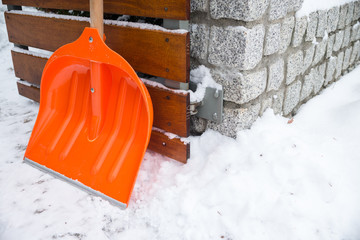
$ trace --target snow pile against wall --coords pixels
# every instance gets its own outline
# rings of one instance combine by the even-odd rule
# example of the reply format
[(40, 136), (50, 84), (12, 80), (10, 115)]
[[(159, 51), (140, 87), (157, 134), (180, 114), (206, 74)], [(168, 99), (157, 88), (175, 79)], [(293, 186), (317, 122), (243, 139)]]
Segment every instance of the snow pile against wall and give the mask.
[(203, 119), (192, 117), (193, 133), (200, 133), (209, 128), (219, 131), (228, 136), (235, 137), (237, 131), (248, 128), (268, 108), (272, 108), (275, 113), (287, 116), (292, 116), (302, 104), (321, 92), (324, 87), (337, 80), (344, 74), (351, 70), (359, 63), (360, 37), (359, 25), (360, 11), (360, 1), (332, 0), (326, 4), (322, 1), (316, 1), (316, 5), (304, 0), (248, 0), (244, 1), (222, 0), (191, 0), (191, 65), (193, 69), (202, 64), (209, 68), (212, 76), (216, 82), (222, 85), (224, 90), (224, 122), (219, 125)]

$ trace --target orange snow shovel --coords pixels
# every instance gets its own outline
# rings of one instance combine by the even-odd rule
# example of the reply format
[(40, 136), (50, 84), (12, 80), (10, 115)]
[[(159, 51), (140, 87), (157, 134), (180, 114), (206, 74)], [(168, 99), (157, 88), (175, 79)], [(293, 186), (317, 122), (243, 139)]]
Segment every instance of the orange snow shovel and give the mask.
[(44, 69), (41, 82), (40, 103), (39, 112), (24, 157), (24, 161), (47, 172), (51, 173), (92, 193), (98, 195), (123, 208), (127, 207), (140, 165), (148, 145), (152, 128), (153, 114), (152, 104), (148, 91), (129, 64), (119, 55), (106, 46), (102, 39), (103, 33), (103, 0), (90, 0), (91, 27), (85, 29), (79, 39), (58, 49), (49, 59)]

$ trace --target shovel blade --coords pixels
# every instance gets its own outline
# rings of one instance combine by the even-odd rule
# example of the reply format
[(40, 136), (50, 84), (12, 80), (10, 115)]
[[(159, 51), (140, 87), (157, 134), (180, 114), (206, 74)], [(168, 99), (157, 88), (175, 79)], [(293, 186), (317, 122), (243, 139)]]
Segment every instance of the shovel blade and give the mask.
[(127, 206), (137, 175), (141, 163), (150, 139), (153, 117), (152, 103), (146, 88), (129, 64), (120, 56), (107, 47), (100, 37), (96, 29), (86, 28), (79, 39), (58, 49), (51, 57), (45, 66), (41, 83), (39, 112), (25, 154), (26, 161), (39, 168), (63, 175), (68, 181), (73, 181), (86, 190), (114, 200)]

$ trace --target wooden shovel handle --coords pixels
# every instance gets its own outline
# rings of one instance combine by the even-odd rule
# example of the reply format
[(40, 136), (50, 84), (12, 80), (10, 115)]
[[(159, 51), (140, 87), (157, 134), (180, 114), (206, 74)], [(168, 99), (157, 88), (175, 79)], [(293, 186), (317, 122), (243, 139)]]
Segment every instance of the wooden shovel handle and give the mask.
[(103, 37), (103, 0), (90, 0), (90, 27), (96, 28), (98, 31), (101, 37)]

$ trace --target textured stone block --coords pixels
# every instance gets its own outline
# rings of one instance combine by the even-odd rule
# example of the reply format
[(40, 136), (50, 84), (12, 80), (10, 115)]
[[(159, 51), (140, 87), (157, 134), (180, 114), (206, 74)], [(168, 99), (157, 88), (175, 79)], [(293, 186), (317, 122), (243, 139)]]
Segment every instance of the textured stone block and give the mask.
[(305, 37), (305, 41), (313, 41), (316, 36), (317, 29), (318, 23), (318, 12), (313, 12), (311, 13), (310, 14)]
[(304, 0), (288, 0), (289, 4), (289, 7), (288, 12), (295, 11), (295, 12), (299, 10), (301, 7)]
[(343, 51), (339, 53), (337, 57), (337, 62), (335, 76), (336, 79), (341, 76), (343, 63), (344, 57), (344, 53)]
[(349, 5), (345, 4), (340, 7), (339, 19), (338, 24), (338, 29), (343, 29), (345, 26), (346, 19), (348, 6)]
[(303, 85), (301, 91), (300, 97), (300, 101), (302, 101), (310, 96), (313, 91), (314, 73), (315, 69), (314, 68), (312, 68), (309, 74), (305, 75)]
[(281, 28), (281, 33), (280, 44), (279, 53), (284, 53), (287, 49), (291, 42), (292, 35), (295, 23), (295, 19), (292, 15), (291, 17), (285, 18), (283, 21)]
[(328, 15), (327, 24), (327, 29), (328, 33), (335, 31), (336, 31), (339, 19), (340, 8), (337, 6), (334, 7), (328, 10), (327, 17)]
[(265, 67), (255, 72), (248, 72), (246, 71), (242, 73), (238, 72), (226, 72), (214, 70), (211, 73), (214, 80), (218, 83), (223, 86), (224, 94), (224, 100), (234, 102), (238, 104), (242, 104), (250, 101), (256, 98), (265, 91), (267, 80), (267, 71)]
[(282, 110), (284, 98), (285, 89), (281, 89), (274, 95), (273, 96), (272, 105), (272, 109), (273, 109), (275, 114), (281, 114), (282, 112)]
[(264, 55), (270, 55), (277, 52), (279, 50), (280, 44), (279, 45), (280, 40), (281, 28), (281, 24), (271, 24), (273, 25), (269, 25), (268, 30), (266, 36), (265, 42)]
[(297, 80), (287, 87), (285, 91), (285, 96), (284, 101), (283, 112), (285, 116), (289, 114), (299, 102), (300, 99), (301, 83), (299, 80)]
[(298, 75), (302, 73), (303, 63), (303, 52), (300, 50), (298, 50), (298, 51), (294, 53), (289, 55), (287, 62), (287, 71), (286, 84), (289, 84), (293, 82)]
[(325, 32), (327, 28), (327, 11), (321, 10), (319, 10), (318, 13), (318, 23), (316, 36), (319, 37), (324, 37)]
[(360, 1), (358, 0), (356, 2), (355, 0), (354, 8), (353, 21), (355, 21), (359, 20), (360, 16)]
[(345, 47), (347, 47), (349, 45), (350, 41), (351, 31), (351, 27), (349, 26), (345, 28), (343, 41), (342, 44), (342, 48)]
[(350, 40), (353, 42), (357, 40), (357, 36), (359, 31), (359, 28), (360, 24), (356, 23), (358, 24), (354, 24), (352, 27), (351, 32), (351, 36)]
[(336, 70), (337, 63), (337, 59), (336, 57), (332, 57), (327, 61), (327, 65), (325, 79), (324, 85), (326, 86), (329, 82), (333, 81), (334, 77), (335, 70)]
[(209, 63), (220, 66), (236, 67), (242, 70), (248, 70), (253, 68), (262, 60), (264, 36), (265, 32), (263, 25), (257, 25), (251, 29), (240, 27), (230, 27), (224, 28), (215, 26), (211, 27), (209, 49), (209, 55), (208, 59)]
[(312, 65), (314, 66), (315, 65), (319, 63), (321, 59), (325, 56), (327, 43), (328, 39), (324, 38), (323, 40), (316, 45), (316, 49), (315, 54)]
[(360, 49), (360, 41), (356, 41), (358, 42), (355, 42), (353, 46), (353, 50), (350, 58), (350, 63), (351, 65), (354, 64)]
[(344, 37), (344, 30), (340, 30), (340, 31), (336, 33), (335, 38), (334, 46), (333, 47), (333, 51), (336, 52), (341, 48)]
[(302, 73), (304, 73), (312, 64), (315, 51), (315, 44), (312, 44), (312, 45), (305, 49), (304, 54), (303, 68)]
[(274, 20), (279, 19), (285, 17), (288, 11), (289, 5), (288, 7), (289, 2), (286, 0), (270, 0), (269, 11), (269, 20)]
[(231, 108), (224, 108), (224, 116), (222, 124), (218, 124), (211, 122), (208, 123), (208, 128), (218, 131), (223, 134), (227, 136), (235, 138), (238, 131), (250, 128), (253, 123), (255, 122), (259, 115), (261, 105), (259, 103), (246, 108), (235, 109)]
[(299, 46), (302, 43), (303, 39), (307, 26), (307, 18), (305, 15), (304, 17), (298, 18), (296, 18), (295, 25), (295, 27), (293, 37), (292, 46), (295, 47)]
[(190, 2), (190, 6), (191, 12), (198, 12), (196, 11), (207, 12), (208, 10), (208, 0), (191, 0)]
[(348, 9), (346, 18), (345, 23), (345, 25), (349, 25), (352, 21), (353, 20), (354, 8), (354, 2), (352, 1), (348, 3)]
[(190, 45), (190, 56), (196, 58), (204, 60), (206, 59), (207, 53), (209, 34), (209, 28), (207, 25), (201, 24), (192, 24), (190, 28), (190, 40), (191, 44)]
[(269, 4), (269, 0), (243, 0), (239, 1), (227, 0), (210, 0), (210, 14), (212, 18), (217, 19), (225, 18), (239, 20), (248, 21), (252, 21), (260, 19), (264, 14)]
[(352, 47), (350, 47), (345, 50), (345, 51), (343, 63), (342, 69), (345, 70), (349, 67), (350, 63), (350, 60), (352, 51)]
[(356, 40), (360, 40), (360, 26), (359, 29), (357, 33)]
[(325, 66), (321, 65), (315, 70), (314, 75), (314, 86), (313, 90), (316, 95), (321, 89), (323, 85), (325, 80), (324, 78), (324, 74), (321, 73), (324, 72), (325, 72)]
[(260, 111), (260, 115), (261, 115), (269, 108), (271, 108), (272, 104), (272, 97), (271, 97), (264, 99), (262, 102)]
[(284, 60), (280, 58), (269, 65), (269, 75), (268, 82), (267, 91), (276, 90), (278, 90), (282, 83), (284, 79)]
[(330, 37), (329, 35), (327, 46), (326, 54), (326, 58), (330, 58), (332, 55), (334, 42), (335, 40), (335, 35), (331, 35)]

